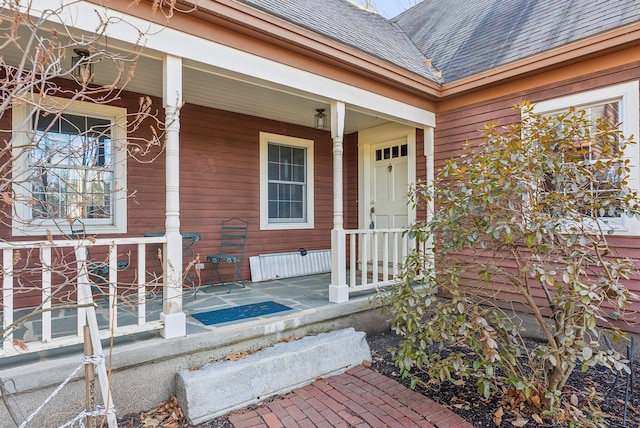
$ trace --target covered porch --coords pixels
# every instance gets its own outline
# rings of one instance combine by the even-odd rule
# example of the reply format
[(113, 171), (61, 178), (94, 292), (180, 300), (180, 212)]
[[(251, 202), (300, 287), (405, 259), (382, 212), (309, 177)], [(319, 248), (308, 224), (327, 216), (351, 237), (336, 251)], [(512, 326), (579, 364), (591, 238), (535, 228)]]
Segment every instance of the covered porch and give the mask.
[[(183, 30), (192, 24), (205, 29), (220, 22), (199, 22), (207, 17), (176, 16), (171, 26), (159, 25), (146, 14), (132, 15), (104, 7), (105, 16), (118, 16), (106, 32), (110, 48), (128, 57), (137, 55), (135, 75), (128, 81), (118, 108), (125, 112), (118, 125), (135, 115), (136, 100), (148, 97), (161, 105), (158, 117), (166, 127), (162, 146), (151, 163), (124, 161), (113, 169), (122, 180), (113, 184), (112, 225), (85, 220), (88, 239), (70, 239), (66, 219), (47, 230), (29, 221), (12, 224), (11, 238), (0, 244), (3, 254), (2, 320), (5, 331), (0, 356), (5, 357), (73, 346), (80, 342), (81, 321), (69, 336), (55, 333), (59, 314), (77, 311), (76, 320), (82, 320), (87, 297), (66, 291), (61, 301), (58, 273), (53, 269), (61, 252), (65, 254), (65, 287), (79, 284), (83, 265), (89, 269), (98, 254), (109, 271), (95, 300), (109, 308), (101, 337), (121, 337), (157, 331), (166, 339), (185, 337), (191, 327), (187, 305), (195, 267), (183, 252), (182, 232), (195, 232), (202, 236), (197, 253), (205, 267), (198, 285), (202, 286), (212, 271), (204, 258), (216, 250), (220, 221), (234, 216), (249, 219), (249, 244), (241, 276), (249, 282), (248, 260), (249, 256), (300, 248), (331, 250), (331, 273), (325, 279), (325, 304), (346, 303), (361, 292), (393, 283), (397, 277), (399, 264), (411, 246), (402, 234), (403, 228), (417, 219), (417, 213), (400, 198), (395, 202), (402, 212), (385, 211), (380, 183), (405, 195), (408, 184), (433, 177), (433, 129), (436, 117), (422, 95), (402, 90), (417, 79), (398, 66), (384, 62), (372, 64), (367, 53), (352, 51), (354, 66), (318, 64), (318, 59), (327, 54), (327, 44), (308, 38), (309, 51), (304, 55), (286, 45), (271, 45), (263, 34), (280, 31), (280, 21), (252, 8), (236, 5), (234, 22), (251, 22), (261, 18), (260, 39), (242, 32), (202, 36)], [(308, 157), (304, 220), (297, 223), (269, 223), (267, 198), (263, 195), (267, 174), (262, 169), (263, 137), (287, 145), (291, 138), (305, 141)], [(66, 17), (61, 14), (42, 28), (44, 32), (70, 27), (89, 37), (100, 21), (91, 2), (73, 3), (73, 22), (55, 22)], [(96, 62), (92, 84), (107, 85), (114, 81), (120, 69)], [(26, 295), (35, 314), (33, 334), (24, 336), (20, 323)], [(21, 290), (23, 268), (30, 274), (29, 291)], [(314, 122), (314, 115), (321, 109), (328, 115), (323, 126)], [(152, 265), (161, 246), (161, 275)], [(140, 54), (140, 34), (135, 28), (146, 28), (144, 48)], [(7, 60), (18, 62), (20, 52), (6, 51)], [(125, 135), (120, 142), (129, 156), (134, 157)], [(391, 78), (403, 82), (403, 88), (385, 86)], [(30, 262), (31, 266), (16, 264), (17, 254)], [(128, 259), (128, 269), (120, 272), (118, 261)], [(35, 9), (46, 9), (46, 1), (35, 1)], [(419, 82), (430, 90), (433, 82), (421, 78)], [(272, 57), (264, 54), (266, 46), (274, 50)], [(25, 203), (24, 218), (29, 218), (29, 207)], [(286, 31), (309, 33), (296, 27)], [(94, 260), (89, 259), (85, 249), (91, 249)], [(338, 46), (332, 54), (343, 55)], [(144, 237), (150, 231), (159, 236)]]

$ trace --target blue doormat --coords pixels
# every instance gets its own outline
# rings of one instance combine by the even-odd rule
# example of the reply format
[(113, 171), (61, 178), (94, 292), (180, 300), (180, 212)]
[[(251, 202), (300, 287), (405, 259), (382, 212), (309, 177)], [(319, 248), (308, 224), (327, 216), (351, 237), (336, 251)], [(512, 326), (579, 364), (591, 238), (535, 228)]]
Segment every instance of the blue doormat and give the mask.
[(197, 320), (206, 325), (209, 325), (245, 319), (284, 311), (291, 310), (290, 307), (276, 303), (272, 301), (267, 301), (258, 303), (245, 305), (206, 312), (198, 313), (191, 315)]

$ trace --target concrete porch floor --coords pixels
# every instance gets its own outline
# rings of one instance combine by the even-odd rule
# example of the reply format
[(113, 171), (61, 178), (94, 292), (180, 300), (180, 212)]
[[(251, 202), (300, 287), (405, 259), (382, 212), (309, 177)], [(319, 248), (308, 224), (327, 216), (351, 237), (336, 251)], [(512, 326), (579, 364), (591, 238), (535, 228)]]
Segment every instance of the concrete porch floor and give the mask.
[[(186, 328), (187, 336), (208, 331), (219, 331), (234, 324), (251, 321), (258, 322), (281, 315), (285, 316), (311, 309), (317, 309), (327, 306), (333, 306), (328, 297), (328, 288), (330, 281), (330, 273), (305, 276), (253, 283), (249, 281), (244, 281), (244, 286), (224, 284), (201, 285), (195, 288), (188, 283), (183, 289), (183, 310), (186, 315), (187, 323)], [(257, 303), (271, 301), (290, 307), (289, 311), (207, 326), (192, 317), (193, 314)], [(0, 359), (0, 369), (41, 359), (54, 359), (69, 353), (73, 354), (82, 348), (78, 345), (59, 349), (46, 350), (35, 354), (26, 354)], [(52, 334), (53, 338), (70, 335), (74, 335), (77, 329), (77, 312), (72, 310), (52, 311)], [(135, 325), (137, 321), (135, 313), (128, 308), (135, 303), (136, 295), (132, 293), (131, 297), (125, 297), (117, 302), (119, 326)], [(25, 322), (23, 327), (14, 331), (14, 338), (26, 341), (37, 340), (42, 336), (40, 319), (36, 317)], [(100, 328), (107, 329), (109, 325), (109, 306), (106, 296), (98, 294), (97, 287), (93, 287), (97, 320)], [(146, 304), (146, 321), (151, 322), (159, 320), (162, 309), (162, 292), (148, 292)], [(154, 337), (160, 338), (160, 331), (151, 331), (113, 338), (113, 342), (117, 346), (133, 342), (148, 340)], [(20, 317), (32, 311), (27, 308), (16, 312), (14, 318)], [(361, 295), (374, 296), (372, 291), (359, 293)]]
[[(266, 301), (272, 301), (290, 307), (294, 311), (301, 311), (335, 305), (329, 302), (328, 293), (328, 288), (330, 281), (330, 273), (290, 278), (254, 283), (245, 280), (245, 289), (238, 285), (221, 285), (201, 286), (196, 293), (189, 289), (185, 290), (183, 301), (184, 310), (187, 315), (187, 334), (192, 334), (205, 329), (211, 329), (213, 326), (205, 326), (190, 315), (195, 313), (245, 305)], [(217, 324), (215, 328), (220, 328), (243, 320)], [(279, 314), (271, 314), (261, 317), (252, 318), (257, 320), (272, 318)]]

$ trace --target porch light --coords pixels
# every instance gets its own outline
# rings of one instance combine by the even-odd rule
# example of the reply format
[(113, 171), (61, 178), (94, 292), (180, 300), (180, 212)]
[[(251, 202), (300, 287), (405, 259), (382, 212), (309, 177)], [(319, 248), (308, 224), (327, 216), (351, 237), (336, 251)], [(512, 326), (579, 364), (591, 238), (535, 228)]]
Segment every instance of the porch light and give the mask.
[(327, 127), (327, 115), (323, 112), (325, 112), (325, 108), (318, 108), (320, 109), (316, 109), (316, 113), (314, 117), (315, 119), (315, 128), (320, 129), (326, 129)]
[(73, 52), (77, 55), (72, 57), (72, 75), (77, 79), (91, 81), (93, 74), (93, 64), (89, 61), (90, 51), (84, 48), (76, 48)]

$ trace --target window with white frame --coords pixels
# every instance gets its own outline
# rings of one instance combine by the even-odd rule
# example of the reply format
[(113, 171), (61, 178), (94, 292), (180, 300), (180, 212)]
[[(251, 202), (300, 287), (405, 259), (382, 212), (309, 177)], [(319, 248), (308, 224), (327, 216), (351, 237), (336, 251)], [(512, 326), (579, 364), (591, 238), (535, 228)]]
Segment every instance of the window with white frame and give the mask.
[[(533, 112), (547, 116), (568, 112), (569, 106), (574, 106), (577, 111), (584, 111), (587, 118), (593, 122), (599, 119), (610, 121), (615, 124), (621, 123), (620, 127), (624, 135), (635, 139), (638, 135), (639, 123), (639, 81), (625, 83), (536, 103)], [(596, 216), (603, 219), (602, 226), (618, 234), (633, 235), (640, 235), (640, 222), (634, 218), (629, 218), (616, 211), (614, 206), (608, 210), (600, 213)], [(602, 159), (605, 143), (594, 138), (587, 141), (576, 142), (575, 148), (565, 153), (568, 162), (580, 162), (587, 166)], [(631, 169), (628, 184), (633, 190), (640, 190), (640, 158), (637, 144), (631, 144), (624, 147), (607, 143), (605, 152), (623, 150), (622, 157), (630, 161)], [(617, 174), (609, 174), (601, 173), (593, 175), (593, 180), (589, 183), (590, 191), (595, 197), (604, 196), (606, 192), (614, 191), (619, 188), (619, 183), (615, 181)]]
[(313, 153), (314, 145), (313, 141), (293, 137), (267, 133), (260, 133), (260, 165), (261, 229), (290, 229), (313, 228), (314, 224), (313, 170)]
[(67, 100), (51, 98), (46, 101), (49, 107), (42, 105), (42, 100), (37, 101), (42, 108), (35, 109), (27, 106), (15, 107), (12, 112), (13, 129), (12, 150), (14, 160), (13, 171), (13, 189), (16, 197), (14, 206), (13, 235), (32, 235), (69, 233), (69, 220), (81, 219), (90, 233), (122, 233), (126, 231), (126, 109), (83, 102), (71, 103)]

